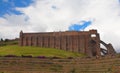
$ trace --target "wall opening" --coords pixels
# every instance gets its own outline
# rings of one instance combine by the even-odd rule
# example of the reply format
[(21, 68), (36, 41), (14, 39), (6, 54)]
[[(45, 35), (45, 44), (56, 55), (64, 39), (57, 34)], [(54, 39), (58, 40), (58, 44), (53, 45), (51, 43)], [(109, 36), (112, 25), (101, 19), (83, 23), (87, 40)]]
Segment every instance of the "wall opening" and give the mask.
[(91, 37), (96, 37), (96, 34), (91, 34)]

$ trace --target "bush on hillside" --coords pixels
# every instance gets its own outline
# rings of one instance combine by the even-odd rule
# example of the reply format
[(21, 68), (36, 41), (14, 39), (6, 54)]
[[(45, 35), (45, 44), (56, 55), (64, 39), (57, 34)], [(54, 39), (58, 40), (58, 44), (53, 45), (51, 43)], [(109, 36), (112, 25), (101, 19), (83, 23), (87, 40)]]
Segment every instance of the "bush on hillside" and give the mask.
[(38, 56), (35, 58), (44, 59), (47, 57), (43, 56)]
[(3, 57), (17, 57), (19, 56), (13, 55), (6, 55)]
[(51, 57), (51, 59), (62, 59), (59, 57), (53, 56), (55, 57)]
[(73, 59), (73, 57), (68, 57), (68, 59)]
[(23, 55), (20, 57), (27, 58), (32, 58), (32, 55)]

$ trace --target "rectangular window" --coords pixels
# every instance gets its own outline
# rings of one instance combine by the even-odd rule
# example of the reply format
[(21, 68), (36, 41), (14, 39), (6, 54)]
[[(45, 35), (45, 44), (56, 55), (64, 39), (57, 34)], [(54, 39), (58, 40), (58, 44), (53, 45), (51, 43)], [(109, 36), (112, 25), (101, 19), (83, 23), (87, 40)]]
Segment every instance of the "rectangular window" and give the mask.
[(91, 34), (91, 37), (96, 37), (96, 34)]

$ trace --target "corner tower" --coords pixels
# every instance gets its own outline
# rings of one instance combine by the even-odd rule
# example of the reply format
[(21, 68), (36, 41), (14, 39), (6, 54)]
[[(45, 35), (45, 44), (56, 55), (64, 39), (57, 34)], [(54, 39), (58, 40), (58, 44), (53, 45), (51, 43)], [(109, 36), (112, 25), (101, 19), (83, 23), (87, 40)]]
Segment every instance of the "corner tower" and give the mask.
[(88, 46), (87, 50), (88, 50), (87, 54), (90, 56), (100, 56), (101, 55), (100, 50), (100, 37), (98, 32), (97, 34), (97, 30), (91, 30), (89, 31), (89, 35), (88, 40), (89, 38)]
[(20, 35), (18, 36), (20, 36), (19, 41), (20, 39), (19, 44), (21, 46), (23, 46), (23, 31), (21, 29)]

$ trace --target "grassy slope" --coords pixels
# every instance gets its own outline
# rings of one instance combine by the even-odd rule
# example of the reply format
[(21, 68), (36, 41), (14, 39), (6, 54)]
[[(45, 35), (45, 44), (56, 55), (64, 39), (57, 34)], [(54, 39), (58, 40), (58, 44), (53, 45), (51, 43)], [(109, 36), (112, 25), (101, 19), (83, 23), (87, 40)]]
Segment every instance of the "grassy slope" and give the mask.
[(69, 57), (81, 57), (85, 56), (82, 54), (74, 53), (70, 52), (57, 49), (50, 48), (46, 48), (34, 47), (28, 46), (30, 47), (26, 46), (22, 47), (21, 46), (13, 45), (6, 45), (8, 46), (4, 46), (0, 47), (0, 54), (1, 56), (10, 55), (14, 55), (18, 56), (25, 55), (40, 56), (52, 57), (56, 56), (54, 57), (60, 57), (64, 58)]

